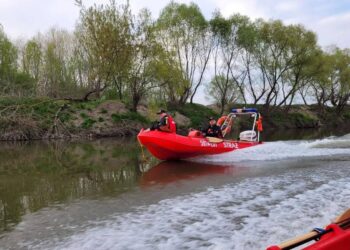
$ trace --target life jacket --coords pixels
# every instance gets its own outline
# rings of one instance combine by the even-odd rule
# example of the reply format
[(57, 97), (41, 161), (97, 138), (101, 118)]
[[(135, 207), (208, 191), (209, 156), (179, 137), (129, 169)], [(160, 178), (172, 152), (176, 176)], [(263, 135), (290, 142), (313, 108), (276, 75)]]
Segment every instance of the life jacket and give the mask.
[(170, 131), (170, 133), (176, 133), (176, 124), (172, 116), (168, 114), (162, 114), (161, 118), (166, 117), (167, 121), (167, 125)]
[(263, 119), (261, 115), (259, 115), (259, 117), (256, 123), (257, 130), (260, 132), (264, 131), (263, 130), (262, 119)]
[(168, 115), (168, 125), (171, 133), (176, 133), (176, 124), (172, 116), (170, 115)]

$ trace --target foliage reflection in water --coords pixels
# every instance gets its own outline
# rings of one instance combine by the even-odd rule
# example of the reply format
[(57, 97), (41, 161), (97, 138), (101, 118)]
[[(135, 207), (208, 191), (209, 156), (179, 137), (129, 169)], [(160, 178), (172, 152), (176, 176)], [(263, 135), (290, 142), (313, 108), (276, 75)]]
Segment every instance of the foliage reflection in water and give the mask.
[(0, 231), (7, 231), (20, 222), (23, 215), (34, 212), (42, 208), (72, 201), (78, 198), (98, 198), (115, 195), (134, 188), (140, 175), (137, 144), (133, 141), (107, 140), (99, 141), (75, 142), (68, 143), (63, 141), (23, 143), (19, 144), (0, 144)]
[[(105, 199), (132, 190), (139, 186), (143, 188), (159, 186), (176, 183), (180, 181), (191, 181), (196, 178), (222, 175), (240, 175), (247, 170), (238, 166), (215, 166), (201, 163), (185, 162), (158, 162), (145, 151), (147, 159), (143, 159), (138, 145), (134, 139), (123, 140), (113, 139), (105, 139), (90, 141), (68, 142), (63, 141), (19, 143), (0, 143), (0, 234), (5, 231), (9, 231), (22, 220), (23, 215), (35, 212), (43, 208), (65, 204), (81, 199)], [(283, 140), (295, 138), (302, 139), (318, 138), (338, 133), (344, 130), (331, 131), (299, 130), (275, 131), (273, 135), (268, 131), (263, 135), (271, 140)]]

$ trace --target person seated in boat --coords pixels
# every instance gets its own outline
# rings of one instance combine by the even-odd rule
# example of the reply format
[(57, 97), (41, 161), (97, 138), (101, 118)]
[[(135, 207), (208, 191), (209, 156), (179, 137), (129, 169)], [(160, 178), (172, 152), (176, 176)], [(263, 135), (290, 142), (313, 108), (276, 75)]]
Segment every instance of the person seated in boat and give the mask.
[(176, 133), (176, 124), (172, 116), (165, 111), (166, 110), (161, 109), (157, 114), (161, 117), (155, 126), (152, 126), (151, 130), (157, 130), (165, 132)]
[(205, 137), (212, 137), (223, 138), (222, 132), (220, 126), (217, 125), (214, 117), (210, 117), (209, 119), (209, 123), (208, 127), (201, 131)]

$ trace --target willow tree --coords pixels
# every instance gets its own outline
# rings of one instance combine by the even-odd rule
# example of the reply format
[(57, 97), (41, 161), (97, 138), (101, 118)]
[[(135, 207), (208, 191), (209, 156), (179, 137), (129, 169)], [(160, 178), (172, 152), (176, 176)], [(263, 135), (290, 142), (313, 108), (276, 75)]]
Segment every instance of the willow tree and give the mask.
[(73, 68), (71, 63), (73, 59), (74, 43), (74, 39), (73, 34), (69, 33), (68, 31), (56, 29), (50, 29), (43, 37), (41, 42), (42, 52), (42, 72), (38, 80), (38, 85), (39, 91), (53, 98), (65, 98), (74, 94), (77, 86), (75, 75), (75, 69)]
[(177, 103), (182, 104), (189, 100), (192, 102), (198, 88), (202, 84), (205, 71), (208, 65), (209, 58), (212, 50), (210, 42), (210, 34), (208, 24), (200, 10), (196, 4), (192, 3), (188, 5), (171, 2), (162, 10), (157, 22), (158, 38), (161, 43), (163, 48), (170, 54), (180, 67), (183, 77), (185, 85), (181, 84), (177, 86), (177, 94), (178, 92)]
[(224, 76), (227, 85), (231, 85), (229, 83), (232, 79), (236, 86), (235, 91), (240, 92), (235, 94), (237, 96), (241, 96), (241, 98), (246, 104), (245, 93), (245, 83), (244, 81), (246, 73), (246, 69), (240, 69), (239, 63), (241, 63), (240, 58), (243, 49), (243, 44), (247, 43), (246, 41), (248, 38), (247, 33), (250, 22), (248, 17), (238, 15), (234, 15), (227, 19), (223, 18), (220, 13), (215, 13), (213, 18), (210, 22), (214, 43), (213, 62), (214, 60), (214, 75), (219, 77), (213, 79), (220, 79), (221, 82)]
[(30, 75), (37, 81), (39, 80), (40, 69), (43, 61), (43, 57), (42, 46), (39, 41), (35, 39), (31, 39), (26, 43), (22, 53), (22, 67), (24, 72)]
[(6, 91), (10, 86), (11, 82), (13, 81), (17, 71), (17, 58), (18, 54), (17, 48), (13, 45), (4, 32), (1, 25), (0, 26), (0, 87), (3, 92), (7, 92)]
[(213, 99), (214, 99), (215, 103), (220, 107), (220, 114), (222, 115), (225, 109), (226, 105), (234, 102), (241, 101), (242, 97), (238, 88), (235, 82), (232, 78), (227, 78), (227, 76), (225, 75), (217, 75), (213, 77), (213, 79), (208, 84), (206, 88), (206, 92), (209, 97)]
[(80, 18), (76, 30), (76, 36), (78, 40), (80, 52), (76, 53), (80, 56), (82, 68), (81, 70), (83, 75), (81, 78), (86, 82), (85, 84), (89, 89), (82, 99), (87, 100), (91, 94), (96, 94), (98, 98), (101, 92), (112, 84), (113, 81), (121, 97), (125, 89), (123, 82), (131, 64), (131, 53), (132, 51), (130, 30), (132, 18), (129, 5), (117, 5), (114, 0), (105, 5), (95, 5), (89, 8), (84, 7), (80, 1), (76, 1), (81, 8)]
[(350, 50), (346, 49), (342, 50), (336, 47), (329, 55), (329, 59), (332, 63), (331, 71), (329, 77), (330, 85), (329, 83), (330, 89), (330, 101), (333, 106), (336, 107), (337, 112), (340, 113), (344, 110), (345, 106), (349, 103), (350, 99)]
[(300, 77), (303, 72), (303, 67), (305, 67), (316, 50), (316, 38), (314, 33), (306, 30), (301, 26), (290, 25), (286, 26), (280, 21), (272, 21), (266, 22), (262, 20), (258, 20), (256, 24), (258, 32), (258, 39), (255, 51), (255, 56), (264, 78), (267, 82), (264, 96), (265, 104), (264, 104), (267, 109), (272, 105), (283, 105), (287, 102), (288, 98), (293, 99), (301, 83)]
[(302, 25), (293, 25), (286, 27), (289, 36), (292, 38), (289, 44), (289, 49), (287, 52), (290, 56), (284, 58), (288, 58), (290, 66), (288, 70), (282, 75), (280, 83), (281, 95), (280, 99), (277, 103), (277, 106), (290, 106), (293, 102), (296, 95), (299, 89), (307, 85), (312, 79), (315, 74), (317, 74), (317, 71), (312, 70), (311, 64), (312, 65), (319, 55), (319, 49), (317, 45), (316, 33), (306, 30)]
[(153, 88), (157, 88), (156, 73), (157, 75), (156, 69), (154, 66), (156, 63), (161, 50), (162, 49), (157, 42), (154, 30), (154, 22), (151, 17), (151, 13), (147, 9), (143, 9), (136, 17), (133, 17), (131, 25), (131, 39), (132, 43), (131, 62), (131, 66), (128, 72), (127, 84), (132, 103), (131, 107), (132, 111), (136, 111), (139, 103), (144, 96)]

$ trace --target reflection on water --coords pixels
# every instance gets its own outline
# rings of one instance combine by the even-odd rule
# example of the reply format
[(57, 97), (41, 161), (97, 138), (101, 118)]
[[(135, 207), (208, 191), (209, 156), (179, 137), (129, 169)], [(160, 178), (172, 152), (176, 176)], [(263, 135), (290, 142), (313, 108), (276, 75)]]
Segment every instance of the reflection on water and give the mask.
[(77, 142), (67, 143), (63, 141), (57, 141), (53, 143), (40, 142), (19, 144), (0, 144), (0, 231), (9, 230), (16, 224), (21, 221), (21, 216), (48, 206), (71, 201), (78, 198), (97, 198), (114, 195), (134, 187), (141, 173), (138, 167), (138, 156), (137, 145), (132, 141), (103, 140), (90, 142)]
[[(0, 239), (3, 232), (12, 230), (21, 220), (23, 216), (47, 207), (79, 201), (77, 199), (103, 199), (116, 196), (138, 187), (145, 188), (152, 186), (172, 184), (181, 181), (189, 181), (201, 177), (217, 176), (218, 177), (239, 175), (249, 170), (236, 164), (233, 166), (215, 166), (201, 163), (185, 162), (159, 162), (154, 159), (143, 161), (137, 142), (132, 138), (128, 140), (107, 139), (91, 141), (77, 142), (53, 141), (55, 142), (5, 143), (0, 143)], [(264, 134), (269, 140), (304, 139), (317, 138), (321, 132), (311, 130), (285, 131), (280, 133), (276, 130), (274, 135)], [(331, 135), (330, 131), (326, 136)]]
[(146, 187), (156, 185), (162, 185), (169, 184), (184, 180), (190, 180), (196, 178), (205, 176), (222, 175), (235, 175), (247, 170), (247, 168), (242, 168), (234, 166), (228, 165), (214, 165), (206, 163), (191, 162), (181, 161), (165, 161), (161, 162), (143, 174), (140, 183), (141, 186)]

